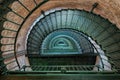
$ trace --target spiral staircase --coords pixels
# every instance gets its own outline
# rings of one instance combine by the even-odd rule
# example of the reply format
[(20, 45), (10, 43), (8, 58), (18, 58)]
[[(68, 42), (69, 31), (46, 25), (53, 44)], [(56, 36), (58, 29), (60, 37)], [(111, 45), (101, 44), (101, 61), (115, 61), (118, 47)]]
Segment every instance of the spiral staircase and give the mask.
[[(22, 34), (27, 34), (27, 35), (25, 39), (25, 43), (26, 49), (22, 50), (18, 48), (17, 42), (19, 41), (19, 35), (25, 23), (27, 23), (28, 18), (39, 8), (49, 2), (49, 0), (45, 0), (41, 1), (37, 0), (30, 0), (29, 3), (33, 4), (30, 6), (26, 5), (28, 4), (22, 3), (25, 1), (17, 0), (5, 0), (0, 2), (0, 24), (1, 40), (0, 63), (0, 79), (5, 80), (34, 80), (38, 79), (45, 80), (79, 80), (81, 79), (86, 80), (90, 79), (97, 80), (119, 80), (120, 78), (120, 42), (120, 37), (119, 29), (107, 19), (105, 19), (99, 15), (96, 14), (92, 12), (93, 8), (90, 12), (85, 10), (65, 8), (62, 7), (54, 9), (47, 11), (41, 10), (39, 17), (32, 24), (27, 32)], [(28, 58), (29, 64), (23, 64), (21, 63), (24, 58)], [(18, 6), (20, 10), (24, 10), (24, 13), (22, 13), (16, 8)], [(15, 8), (14, 5), (18, 4)], [(9, 5), (13, 4), (13, 6), (13, 7)], [(17, 18), (12, 18), (15, 17)]]

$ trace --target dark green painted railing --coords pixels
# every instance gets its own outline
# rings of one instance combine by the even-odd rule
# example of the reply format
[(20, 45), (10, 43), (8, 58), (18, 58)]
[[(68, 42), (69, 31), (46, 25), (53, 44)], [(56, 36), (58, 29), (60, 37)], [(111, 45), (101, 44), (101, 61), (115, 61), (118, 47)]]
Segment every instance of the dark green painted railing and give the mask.
[[(45, 64), (46, 65), (41, 64), (40, 66), (40, 63), (42, 63), (42, 61), (35, 60), (34, 63), (34, 64), (38, 64), (37, 65), (33, 65), (27, 66), (29, 65), (23, 65), (23, 67), (19, 70), (17, 70), (23, 72), (23, 71), (38, 72), (47, 72), (45, 73), (50, 72), (55, 72), (53, 73), (57, 72), (61, 72), (62, 69), (64, 69), (68, 72), (75, 72), (73, 73), (78, 72), (84, 71), (88, 72), (91, 71), (95, 72), (94, 71), (99, 73), (99, 72), (103, 71), (103, 72), (107, 70), (104, 70), (104, 68), (99, 66), (100, 65), (93, 65), (95, 64), (91, 65), (90, 64), (84, 65), (80, 64), (79, 66), (78, 62), (76, 65), (75, 61), (73, 64), (73, 61), (71, 65), (66, 63), (67, 64), (62, 65), (64, 64), (59, 65), (61, 64), (57, 65), (58, 64), (51, 65)], [(40, 58), (44, 60), (46, 61), (44, 61), (44, 63), (45, 63), (49, 62), (51, 59), (51, 61), (55, 62), (54, 59), (54, 58), (52, 59), (52, 57), (55, 57), (55, 56), (53, 56), (49, 57), (51, 56), (45, 57), (39, 57), (37, 56), (39, 59), (40, 60)], [(15, 61), (15, 60), (8, 63), (2, 65), (1, 68), (2, 70), (3, 68), (3, 71), (6, 66), (15, 62)], [(18, 57), (25, 55), (26, 51), (19, 51), (21, 52), (17, 52), (17, 56), (20, 56)], [(113, 64), (111, 69), (110, 67), (111, 70), (110, 71), (115, 72), (115, 73), (119, 71), (119, 69), (116, 69), (114, 65)], [(9, 59), (8, 60), (13, 57), (15, 56), (12, 54), (6, 56), (2, 59), (1, 60), (5, 59)], [(90, 54), (86, 54), (82, 55), (83, 54), (79, 55), (78, 53), (78, 56), (88, 56), (86, 55), (91, 56), (89, 55), (93, 56), (97, 55), (95, 52), (95, 55)], [(6, 73), (8, 72), (9, 74), (9, 71), (13, 71), (14, 72), (12, 69), (16, 68), (14, 67), (19, 67), (17, 66), (12, 66), (11, 69), (7, 70)], [(110, 61), (106, 60), (106, 61), (110, 62), (112, 65), (112, 59), (108, 60)], [(104, 66), (109, 68), (109, 66), (104, 64), (103, 64)], [(95, 66), (98, 70), (94, 70)], [(73, 57), (74, 59), (75, 54), (74, 56), (70, 59), (71, 61)], [(57, 56), (56, 55), (56, 59), (58, 58), (60, 56)], [(68, 57), (70, 56), (66, 56), (66, 58)], [(76, 55), (75, 60), (77, 57)], [(50, 59), (48, 60), (47, 60), (44, 59)], [(63, 57), (65, 56), (64, 54)], [(56, 60), (56, 62), (58, 61)], [(109, 69), (108, 71), (109, 73)], [(70, 61), (69, 62), (70, 64)]]

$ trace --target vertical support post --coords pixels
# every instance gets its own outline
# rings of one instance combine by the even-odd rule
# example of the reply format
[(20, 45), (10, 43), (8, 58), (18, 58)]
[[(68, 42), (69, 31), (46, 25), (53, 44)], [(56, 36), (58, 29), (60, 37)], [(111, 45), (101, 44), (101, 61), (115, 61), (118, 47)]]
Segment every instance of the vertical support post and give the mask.
[(42, 13), (44, 17), (45, 16), (45, 12), (42, 10), (41, 11), (41, 15)]
[(92, 8), (90, 12), (93, 12), (94, 10), (98, 5), (97, 1), (96, 4), (95, 2), (92, 6)]

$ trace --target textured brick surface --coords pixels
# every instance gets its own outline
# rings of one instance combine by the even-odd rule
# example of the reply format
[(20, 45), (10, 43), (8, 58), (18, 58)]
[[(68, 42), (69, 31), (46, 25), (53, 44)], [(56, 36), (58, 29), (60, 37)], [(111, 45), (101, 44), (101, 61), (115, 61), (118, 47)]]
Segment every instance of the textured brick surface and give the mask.
[(13, 12), (9, 12), (6, 17), (8, 19), (19, 24), (21, 24), (23, 20), (23, 19), (14, 13)]

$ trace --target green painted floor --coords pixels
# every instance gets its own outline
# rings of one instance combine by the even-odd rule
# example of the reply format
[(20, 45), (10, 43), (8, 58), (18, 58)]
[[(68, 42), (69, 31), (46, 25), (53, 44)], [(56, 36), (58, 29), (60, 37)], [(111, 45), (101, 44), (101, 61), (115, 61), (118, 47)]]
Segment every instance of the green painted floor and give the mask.
[(69, 73), (71, 74), (67, 73), (55, 73), (57, 74), (53, 73), (46, 73), (42, 74), (38, 72), (20, 72), (22, 73), (18, 72), (10, 72), (9, 74), (5, 76), (1, 76), (0, 79), (1, 80), (120, 80), (120, 74), (119, 73), (109, 72), (82, 72), (75, 74), (73, 74)]

